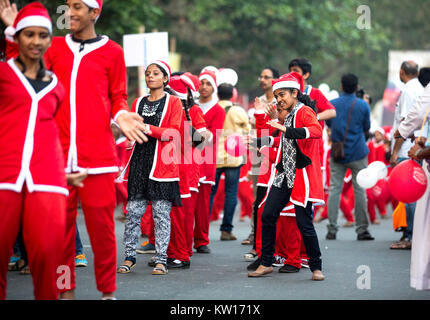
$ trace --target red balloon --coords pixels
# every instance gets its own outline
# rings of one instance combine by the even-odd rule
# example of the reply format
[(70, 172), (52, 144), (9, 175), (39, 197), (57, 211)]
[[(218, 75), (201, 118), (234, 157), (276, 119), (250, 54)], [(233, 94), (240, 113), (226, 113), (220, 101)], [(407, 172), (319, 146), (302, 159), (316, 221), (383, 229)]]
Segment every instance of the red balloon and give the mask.
[(371, 190), (373, 195), (375, 198), (380, 200), (385, 203), (386, 203), (389, 201), (391, 194), (390, 196), (390, 192), (388, 188), (388, 184), (386, 180), (384, 179), (382, 179), (377, 182), (377, 183)]
[(233, 134), (233, 135), (228, 136), (225, 140), (224, 146), (227, 153), (232, 156), (234, 157), (238, 157), (244, 155), (247, 151), (246, 145), (245, 145), (241, 136), (237, 134)]
[(390, 192), (396, 200), (406, 203), (411, 203), (415, 202), (421, 198), (425, 192), (427, 187), (427, 178), (425, 172), (419, 164), (413, 160), (407, 160), (401, 162), (394, 167), (388, 179), (388, 184)]

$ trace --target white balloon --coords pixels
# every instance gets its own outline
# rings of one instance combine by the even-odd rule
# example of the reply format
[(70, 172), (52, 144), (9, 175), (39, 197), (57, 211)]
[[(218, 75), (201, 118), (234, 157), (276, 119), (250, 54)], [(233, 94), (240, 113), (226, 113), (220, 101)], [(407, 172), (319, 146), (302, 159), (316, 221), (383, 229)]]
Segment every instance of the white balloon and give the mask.
[(318, 89), (326, 96), (329, 94), (330, 90), (329, 85), (325, 83), (323, 83), (319, 85)]
[(376, 172), (378, 180), (383, 179), (387, 176), (388, 172), (388, 171), (387, 167), (384, 162), (380, 161), (374, 161), (368, 165), (368, 169), (373, 170)]
[(234, 69), (229, 68), (220, 69), (220, 70), (219, 74), (217, 78), (218, 85), (225, 83), (232, 84), (230, 85), (235, 86), (236, 85), (238, 81), (238, 76)]
[(377, 181), (378, 181), (377, 174), (375, 171), (368, 168), (367, 168), (360, 170), (357, 175), (357, 182), (362, 189), (367, 189), (371, 188), (376, 185)]
[(332, 90), (327, 94), (326, 98), (328, 98), (326, 99), (330, 101), (331, 100), (337, 99), (339, 96), (338, 90), (337, 92), (336, 90)]

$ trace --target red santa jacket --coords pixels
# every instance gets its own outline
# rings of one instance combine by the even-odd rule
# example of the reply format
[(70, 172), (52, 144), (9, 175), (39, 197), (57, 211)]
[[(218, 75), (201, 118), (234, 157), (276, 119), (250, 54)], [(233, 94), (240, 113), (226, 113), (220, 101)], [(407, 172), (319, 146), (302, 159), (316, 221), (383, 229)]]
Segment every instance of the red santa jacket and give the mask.
[(66, 172), (78, 171), (89, 167), (89, 174), (97, 174), (119, 171), (115, 159), (115, 145), (110, 126), (110, 118), (116, 119), (120, 113), (128, 111), (126, 84), (126, 71), (123, 52), (120, 46), (104, 35), (100, 41), (85, 45), (81, 52), (79, 43), (72, 41), (70, 34), (65, 37), (54, 37), (51, 46), (45, 54), (46, 67), (54, 72), (65, 87), (67, 94), (56, 116), (56, 120), (60, 130), (60, 138), (66, 161)]
[(369, 151), (368, 158), (368, 162), (369, 164), (375, 161), (380, 161), (385, 163), (386, 159), (385, 158), (385, 144), (383, 140), (378, 143), (375, 139), (372, 139), (368, 144)]
[[(188, 151), (186, 155), (187, 166), (189, 187), (190, 191), (198, 192), (199, 181), (201, 177), (201, 166), (195, 158), (201, 158), (201, 150), (192, 146), (192, 149)], [(198, 105), (194, 105), (193, 107), (189, 109), (189, 113), (191, 120), (192, 126), (200, 133), (207, 130), (207, 127), (202, 110)], [(188, 156), (191, 156), (191, 165), (189, 162)], [(202, 177), (204, 177), (204, 173), (202, 173)], [(191, 151), (191, 155), (188, 152)]]
[[(321, 161), (319, 157), (319, 140), (322, 135), (322, 129), (318, 122), (314, 111), (309, 107), (302, 105), (297, 111), (294, 117), (293, 124), (293, 128), (305, 128), (306, 134), (306, 139), (297, 139), (297, 144), (303, 154), (309, 157), (313, 163), (302, 169), (296, 169), (296, 174), (291, 196), (290, 201), (294, 204), (299, 206), (306, 207), (309, 201), (316, 204), (324, 204), (324, 194), (321, 167)], [(282, 137), (273, 139), (272, 147), (279, 147)], [(279, 148), (276, 163), (281, 161), (282, 148)], [(272, 177), (271, 185), (276, 174), (276, 172)]]
[[(323, 112), (327, 110), (335, 110), (335, 107), (331, 104), (320, 90), (316, 88), (314, 88), (310, 85), (307, 85), (307, 86), (304, 93), (305, 94), (309, 95), (310, 99), (315, 101), (316, 103), (317, 112), (319, 113)], [(321, 165), (323, 168), (324, 164), (323, 161), (324, 147), (324, 143), (322, 137), (319, 143), (320, 143), (320, 155)], [(319, 125), (320, 124), (322, 129), (324, 129), (325, 122), (323, 121), (319, 121)]]
[(20, 193), (25, 182), (29, 192), (37, 191), (58, 193), (67, 195), (66, 178), (64, 171), (64, 161), (59, 140), (58, 129), (54, 119), (55, 114), (65, 95), (65, 90), (54, 74), (53, 79), (49, 85), (37, 94), (27, 79), (15, 64), (13, 58), (5, 62), (0, 62), (0, 190), (11, 190)]
[(208, 184), (215, 185), (216, 160), (218, 141), (219, 136), (223, 128), (225, 117), (225, 112), (223, 108), (217, 103), (204, 113), (204, 119), (206, 123), (208, 129), (212, 133), (213, 137), (211, 141), (206, 145), (202, 153), (203, 161), (200, 168), (201, 170), (200, 176), (201, 175), (200, 183), (204, 184)]
[[(178, 165), (180, 162), (181, 135), (180, 130), (183, 113), (182, 104), (179, 98), (166, 93), (166, 100), (161, 119), (160, 125), (158, 126), (149, 125), (151, 133), (147, 134), (157, 139), (156, 148), (152, 166), (151, 169), (149, 179), (160, 182), (164, 182), (179, 181), (179, 169)], [(131, 154), (127, 165), (121, 175), (122, 180), (128, 180), (129, 164), (133, 154), (135, 146), (134, 144), (132, 155)], [(139, 104), (145, 96), (142, 96), (133, 102), (131, 111), (137, 113)]]

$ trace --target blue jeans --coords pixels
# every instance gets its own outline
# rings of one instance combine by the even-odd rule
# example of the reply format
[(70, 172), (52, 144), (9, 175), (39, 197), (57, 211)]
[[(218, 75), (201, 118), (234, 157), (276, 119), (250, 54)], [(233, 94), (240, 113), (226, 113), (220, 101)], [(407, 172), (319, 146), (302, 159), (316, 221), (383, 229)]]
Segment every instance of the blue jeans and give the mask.
[(222, 223), (220, 227), (221, 231), (231, 232), (233, 228), (232, 222), (236, 207), (237, 203), (237, 197), (241, 166), (239, 167), (230, 167), (218, 168), (216, 169), (215, 184), (211, 189), (210, 202), (210, 206), (209, 215), (212, 210), (213, 202), (215, 195), (218, 189), (219, 182), (222, 172), (225, 176), (225, 193), (224, 214)]
[[(403, 236), (408, 239), (412, 240), (413, 227), (415, 210), (416, 206), (416, 202), (412, 203), (405, 203), (406, 216), (407, 222), (407, 226)], [(399, 157), (398, 162), (404, 161), (406, 160), (410, 160), (409, 158)]]
[(76, 255), (84, 254), (83, 253), (83, 247), (80, 237), (77, 223), (76, 225)]

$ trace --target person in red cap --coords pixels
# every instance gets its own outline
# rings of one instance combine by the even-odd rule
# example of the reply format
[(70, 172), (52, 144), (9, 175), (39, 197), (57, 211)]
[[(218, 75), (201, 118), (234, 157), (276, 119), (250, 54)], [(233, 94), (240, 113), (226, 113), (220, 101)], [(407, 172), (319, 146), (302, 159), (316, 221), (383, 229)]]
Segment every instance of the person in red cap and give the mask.
[(275, 246), (277, 221), (282, 210), (291, 201), (294, 205), (297, 225), (303, 238), (309, 258), (309, 265), (312, 272), (312, 280), (323, 280), (321, 254), (319, 247), (318, 238), (312, 222), (313, 218), (312, 205), (318, 203), (324, 203), (324, 196), (319, 155), (319, 140), (322, 135), (322, 129), (318, 122), (315, 111), (303, 103), (311, 104), (310, 98), (302, 94), (303, 82), (300, 75), (294, 72), (285, 75), (273, 82), (274, 95), (277, 101), (277, 110), (279, 114), (285, 113), (285, 120), (283, 125), (274, 121), (269, 121), (269, 124), (284, 133), (280, 138), (269, 137), (264, 139), (253, 140), (251, 144), (257, 147), (264, 145), (281, 148), (276, 167), (277, 171), (269, 190), (262, 215), (262, 238), (261, 265), (254, 271), (249, 273), (248, 277), (260, 277), (273, 271), (272, 263)]
[[(116, 290), (116, 242), (114, 228), (115, 190), (114, 179), (119, 169), (116, 162), (114, 142), (110, 128), (110, 118), (116, 121), (128, 139), (142, 143), (148, 139), (143, 132), (145, 128), (141, 117), (137, 114), (128, 112), (126, 82), (126, 70), (122, 48), (106, 36), (97, 36), (95, 29), (95, 24), (101, 13), (103, 0), (66, 0), (71, 33), (64, 37), (53, 37), (51, 46), (44, 56), (47, 69), (53, 71), (65, 87), (67, 95), (57, 112), (56, 119), (60, 133), (60, 140), (65, 159), (66, 173), (78, 172), (88, 168), (89, 175), (83, 188), (69, 187), (69, 195), (67, 205), (66, 238), (63, 251), (64, 255), (63, 265), (67, 265), (71, 271), (70, 285), (62, 288), (61, 299), (74, 299), (75, 279), (75, 242), (77, 205), (80, 198), (93, 251), (97, 288), (102, 294), (102, 299), (112, 299)], [(2, 19), (10, 28), (5, 29), (7, 35), (14, 31), (10, 23), (16, 13), (7, 0), (2, 0)], [(8, 54), (12, 56), (17, 53), (12, 42), (8, 42)]]
[(207, 128), (210, 132), (212, 136), (208, 140), (202, 153), (202, 157), (195, 160), (201, 164), (200, 177), (200, 185), (198, 189), (198, 196), (196, 202), (194, 240), (194, 247), (198, 253), (210, 253), (209, 245), (209, 232), (210, 200), (211, 188), (215, 183), (216, 159), (217, 152), (218, 138), (217, 130), (220, 134), (224, 124), (225, 114), (224, 109), (218, 104), (216, 74), (210, 70), (205, 70), (199, 75), (200, 85), (199, 92), (200, 94), (199, 105), (203, 112)]
[(20, 10), (14, 21), (14, 38), (18, 47), (18, 56), (0, 64), (0, 158), (0, 205), (1, 209), (0, 233), (0, 299), (6, 299), (7, 265), (18, 233), (21, 227), (33, 279), (35, 299), (58, 299), (57, 276), (57, 268), (61, 263), (57, 252), (61, 252), (64, 239), (66, 218), (66, 198), (68, 193), (66, 185), (66, 176), (64, 172), (64, 160), (62, 155), (57, 126), (53, 118), (65, 96), (64, 88), (55, 75), (44, 68), (43, 55), (51, 44), (52, 25), (47, 11), (41, 3), (35, 1)]
[(179, 99), (165, 92), (165, 87), (170, 80), (171, 71), (167, 63), (158, 60), (149, 64), (145, 71), (145, 78), (146, 84), (150, 91), (150, 95), (139, 97), (133, 102), (132, 110), (144, 118), (145, 124), (145, 133), (148, 137), (148, 142), (141, 144), (135, 144), (127, 166), (121, 176), (128, 180), (128, 199), (126, 220), (124, 233), (125, 261), (118, 269), (118, 273), (129, 273), (136, 264), (136, 247), (138, 240), (140, 220), (151, 200), (153, 215), (156, 253), (154, 257), (155, 267), (152, 272), (153, 275), (167, 275), (167, 250), (170, 239), (171, 222), (170, 217), (172, 206), (182, 206), (180, 194), (179, 180), (180, 145), (181, 139), (179, 130), (183, 119), (182, 105)]
[(194, 221), (195, 200), (197, 195), (199, 175), (199, 167), (194, 160), (193, 154), (200, 151), (204, 144), (205, 137), (207, 133), (206, 126), (202, 112), (198, 105), (194, 103), (193, 93), (197, 92), (190, 73), (185, 73), (179, 76), (173, 76), (167, 89), (175, 96), (181, 100), (183, 109), (183, 117), (180, 130), (183, 139), (181, 145), (181, 162), (179, 167), (181, 198), (183, 207), (173, 207), (171, 217), (172, 225), (170, 243), (167, 251), (168, 257), (167, 268), (189, 268), (190, 264), (190, 258), (192, 254), (192, 241)]

